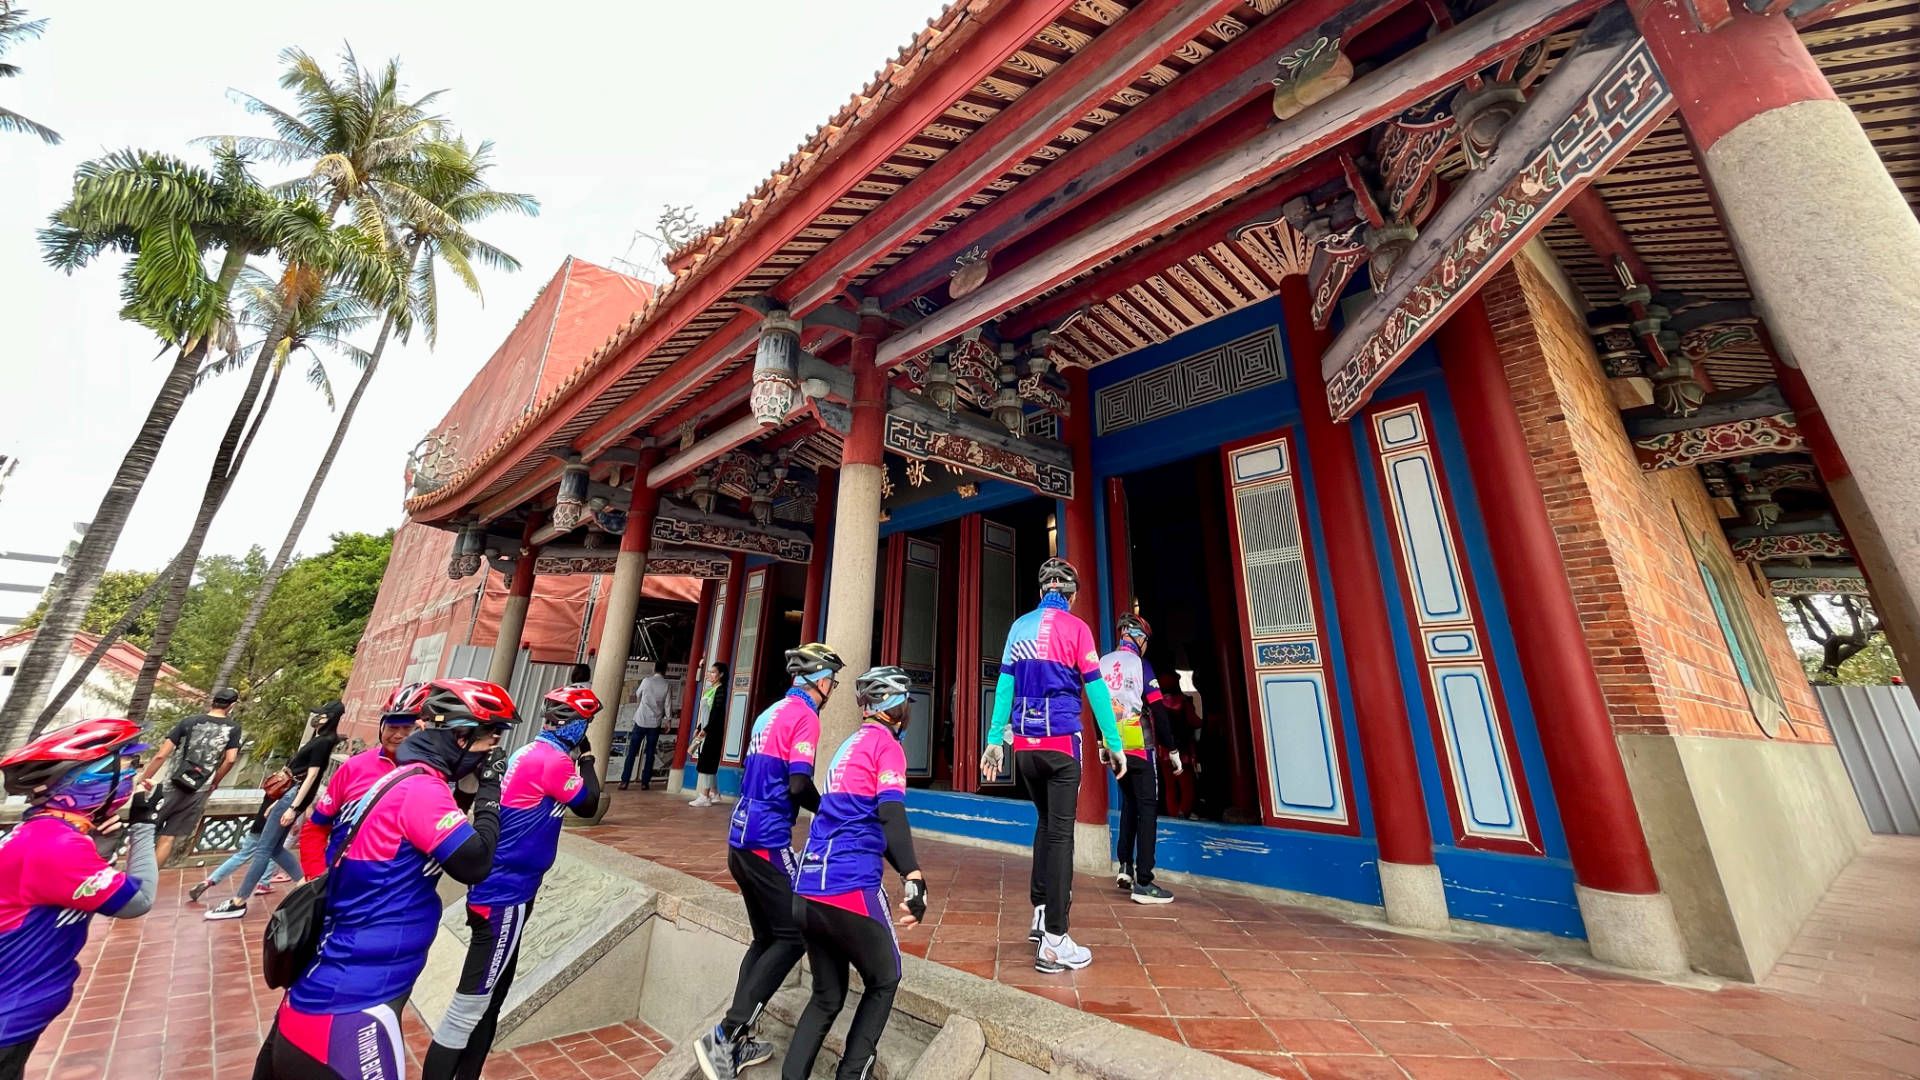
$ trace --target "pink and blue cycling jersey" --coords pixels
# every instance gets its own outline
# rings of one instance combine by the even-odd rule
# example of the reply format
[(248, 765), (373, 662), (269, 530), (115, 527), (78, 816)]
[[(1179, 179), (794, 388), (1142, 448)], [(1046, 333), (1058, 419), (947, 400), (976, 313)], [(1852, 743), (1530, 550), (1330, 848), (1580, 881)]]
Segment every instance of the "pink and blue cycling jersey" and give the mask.
[(1069, 611), (1067, 598), (1050, 592), (1036, 609), (1017, 619), (1010, 629), (1001, 665), (987, 745), (1001, 743), (1011, 725), (1014, 749), (1024, 751), (1049, 750), (1077, 756), (1077, 742), (1082, 730), (1082, 693), (1090, 699), (1103, 740), (1111, 752), (1120, 753), (1121, 743), (1105, 681), (1101, 678), (1100, 655), (1088, 625)]
[(742, 792), (732, 814), (728, 843), (735, 849), (768, 851), (789, 849), (797, 812), (788, 790), (789, 775), (813, 775), (820, 724), (817, 708), (808, 692), (797, 686), (759, 715), (753, 726), (743, 762)]
[(470, 905), (514, 905), (534, 899), (545, 873), (554, 864), (564, 813), (582, 804), (589, 793), (573, 758), (546, 740), (537, 738), (512, 756), (502, 786), (498, 842), (489, 876), (469, 890)]
[(22, 1042), (44, 1030), (68, 1004), (79, 972), (76, 956), (85, 944), (92, 913), (116, 913), (139, 891), (139, 884), (100, 857), (91, 838), (74, 825), (50, 814), (31, 816), (0, 841), (0, 1047)]
[(357, 800), (369, 790), (377, 780), (395, 769), (395, 760), (377, 747), (372, 747), (350, 757), (335, 771), (314, 803), (309, 820), (316, 826), (330, 829), (343, 809)]
[[(442, 910), (436, 889), (441, 863), (475, 833), (456, 803), (447, 782), (438, 774), (415, 766), (393, 781), (364, 823), (351, 832), (350, 846), (331, 872), (323, 940), (315, 963), (294, 984), (287, 999), (292, 1008), (308, 1014), (339, 1014), (386, 1004), (410, 989), (424, 967)], [(348, 830), (336, 828), (330, 842), (330, 858)]]
[(883, 802), (905, 802), (906, 762), (903, 748), (889, 727), (871, 720), (863, 724), (837, 751), (829, 766), (820, 805), (810, 829), (795, 885), (795, 893), (884, 920), (888, 917), (883, 905), (876, 915), (870, 897), (883, 881), (886, 841), (878, 809)]

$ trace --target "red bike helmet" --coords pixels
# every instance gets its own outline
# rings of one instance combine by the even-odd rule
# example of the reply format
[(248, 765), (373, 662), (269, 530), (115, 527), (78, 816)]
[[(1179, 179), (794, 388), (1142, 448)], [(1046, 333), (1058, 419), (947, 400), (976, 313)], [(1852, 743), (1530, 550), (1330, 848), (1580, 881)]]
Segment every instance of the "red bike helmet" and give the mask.
[(410, 722), (417, 719), (427, 694), (428, 684), (416, 682), (396, 687), (383, 706), (381, 720), (382, 724), (391, 723)]
[(601, 710), (603, 705), (591, 688), (582, 686), (564, 686), (548, 693), (544, 698), (545, 704), (544, 723), (550, 726), (559, 726), (578, 720), (589, 720)]
[(1145, 618), (1135, 613), (1127, 613), (1120, 616), (1116, 624), (1117, 634), (1122, 637), (1137, 637), (1144, 648), (1145, 641), (1150, 638), (1152, 633), (1151, 626)]
[(57, 729), (26, 744), (0, 760), (6, 793), (26, 796), (34, 806), (51, 802), (79, 812), (95, 810), (111, 813), (127, 795), (131, 774), (120, 767), (123, 757), (144, 751), (148, 747), (134, 742), (142, 732), (138, 724), (119, 718), (86, 719)]
[(516, 719), (514, 706), (506, 689), (481, 679), (437, 679), (428, 684), (419, 715), (430, 724), (450, 728), (510, 728)]

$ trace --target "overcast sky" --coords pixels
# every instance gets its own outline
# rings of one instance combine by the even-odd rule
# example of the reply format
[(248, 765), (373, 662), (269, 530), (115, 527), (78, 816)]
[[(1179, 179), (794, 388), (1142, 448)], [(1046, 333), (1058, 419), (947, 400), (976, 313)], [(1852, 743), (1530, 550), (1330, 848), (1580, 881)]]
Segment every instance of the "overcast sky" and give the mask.
[[(294, 45), (331, 60), (349, 42), (366, 65), (399, 55), (413, 90), (448, 89), (440, 104), (467, 135), (497, 142), (496, 187), (536, 194), (544, 207), (538, 219), (488, 222), (483, 234), (522, 260), (522, 272), (486, 276), (484, 306), (443, 285), (440, 347), (389, 350), (299, 547), (311, 553), (335, 530), (381, 530), (400, 521), (404, 456), (445, 410), (568, 253), (602, 264), (626, 254), (633, 230), (651, 226), (663, 204), (691, 204), (702, 223), (726, 213), (943, 6), (938, 0), (767, 0), (506, 4), (484, 0), (341, 0), (272, 4), (28, 1), (30, 14), (51, 19), (45, 37), (8, 53), (23, 75), (0, 82), (0, 102), (63, 133), (57, 148), (23, 135), (0, 136), (0, 450), (23, 460), (0, 496), (0, 550), (59, 551), (70, 537), (69, 523), (90, 517), (164, 374), (153, 337), (117, 320), (117, 263), (65, 276), (42, 266), (34, 232), (67, 194), (74, 166), (107, 150), (131, 146), (199, 155), (195, 136), (268, 131), (229, 96), (234, 87), (280, 103), (277, 53)], [(317, 393), (290, 379), (212, 533), (209, 553), (277, 546), (334, 423)], [(112, 562), (116, 568), (158, 568), (180, 544), (199, 499), (215, 444), (242, 386), (236, 374), (195, 393), (174, 428)], [(334, 379), (342, 401), (355, 375), (337, 360)]]

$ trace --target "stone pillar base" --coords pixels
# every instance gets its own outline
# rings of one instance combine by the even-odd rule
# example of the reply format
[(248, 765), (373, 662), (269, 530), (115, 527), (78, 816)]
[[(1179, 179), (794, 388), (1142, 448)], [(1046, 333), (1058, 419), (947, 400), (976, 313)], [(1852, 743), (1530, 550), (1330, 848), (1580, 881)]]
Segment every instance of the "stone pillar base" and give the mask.
[(1088, 823), (1076, 821), (1074, 828), (1074, 871), (1099, 876), (1111, 876), (1116, 871), (1112, 856), (1112, 839), (1109, 827), (1103, 823)]
[(668, 771), (666, 789), (669, 794), (676, 794), (682, 792), (684, 787), (684, 768), (673, 768)]
[(1436, 864), (1403, 864), (1383, 860), (1377, 863), (1387, 921), (1392, 925), (1429, 930), (1446, 930), (1450, 920), (1441, 874)]
[(1671, 902), (1666, 893), (1630, 894), (1602, 891), (1575, 884), (1576, 898), (1587, 932), (1589, 949), (1596, 959), (1624, 968), (1661, 974), (1680, 974), (1689, 970), (1688, 951)]

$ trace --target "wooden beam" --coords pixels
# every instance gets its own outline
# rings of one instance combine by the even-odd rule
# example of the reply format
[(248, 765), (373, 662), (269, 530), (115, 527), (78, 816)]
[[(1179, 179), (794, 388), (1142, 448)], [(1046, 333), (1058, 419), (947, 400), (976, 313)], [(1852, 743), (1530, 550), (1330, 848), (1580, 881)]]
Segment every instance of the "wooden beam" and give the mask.
[[(497, 454), (457, 487), (442, 488), (416, 515), (422, 521), (459, 515), (468, 494), (486, 489), (551, 440), (586, 406), (604, 393), (702, 311), (725, 298), (749, 272), (775, 254), (873, 170), (885, 162), (1072, 5), (1070, 0), (985, 0), (948, 40), (938, 42), (905, 93), (885, 96), (852, 135), (829, 148), (820, 163), (779, 197), (773, 209), (749, 224), (721, 253), (676, 280), (646, 322), (614, 345), (613, 355), (589, 361), (590, 374), (580, 379), (565, 401), (542, 412), (515, 441), (522, 451)], [(643, 395), (632, 430), (650, 413), (708, 378), (732, 354), (694, 364), (683, 358), (658, 378), (660, 392)]]
[(1277, 55), (1279, 73), (1273, 80), (1272, 111), (1277, 118), (1289, 119), (1351, 83), (1354, 69), (1348, 46), (1352, 37), (1401, 6), (1400, 0), (1357, 0), (1340, 5), (1338, 10), (1288, 43)]
[(1686, 0), (1696, 23), (1702, 30), (1711, 31), (1719, 29), (1732, 21), (1733, 16), (1730, 0)]
[(1470, 173), (1435, 214), (1395, 270), (1384, 291), (1350, 321), (1325, 352), (1322, 366), (1330, 405), (1337, 421), (1351, 418), (1376, 388), (1492, 274), (1500, 269), (1583, 188), (1619, 160), (1674, 109), (1676, 101), (1624, 5), (1603, 9), (1501, 136), (1488, 167)]
[(1294, 0), (1135, 108), (1099, 130), (1065, 156), (1020, 183), (874, 279), (866, 288), (890, 311), (945, 281), (959, 255), (977, 246), (990, 253), (1002, 251), (1009, 243), (1163, 156), (1238, 107), (1263, 97), (1272, 85), (1274, 55), (1309, 27), (1348, 6), (1344, 0)]
[(663, 504), (655, 518), (652, 539), (655, 543), (673, 544), (765, 555), (787, 562), (807, 562), (811, 556), (812, 542), (808, 534), (800, 530), (780, 526), (762, 525), (741, 519), (706, 513), (673, 504)]
[(1224, 13), (1238, 6), (1237, 0), (1140, 0), (1121, 18), (998, 114), (774, 287), (773, 291), (792, 311), (805, 312), (841, 293), (864, 268), (914, 237), (1129, 84)]
[(1800, 517), (1782, 518), (1770, 526), (1754, 525), (1737, 525), (1729, 527), (1725, 530), (1730, 540), (1748, 539), (1768, 535), (1795, 535), (1813, 533), (1839, 533), (1840, 528), (1833, 514), (1821, 512)]
[(1632, 439), (1641, 468), (1646, 471), (1688, 467), (1710, 461), (1747, 457), (1763, 453), (1780, 453), (1803, 450), (1806, 443), (1792, 413), (1729, 421), (1711, 426), (1670, 432)]
[(889, 367), (1025, 301), (1150, 236), (1157, 235), (1230, 197), (1306, 162), (1330, 146), (1370, 127), (1493, 63), (1500, 55), (1523, 47), (1584, 16), (1591, 8), (1589, 0), (1509, 0), (1447, 31), (1405, 57), (1362, 78), (1261, 138), (1205, 163), (1153, 195), (1119, 211), (1082, 233), (1075, 242), (1008, 272), (880, 344), (879, 363)]
[(1687, 417), (1674, 417), (1654, 408), (1635, 410), (1622, 417), (1630, 438), (1641, 439), (1668, 433), (1713, 426), (1737, 421), (1786, 413), (1789, 409), (1777, 385), (1767, 384), (1756, 388), (1709, 395), (1697, 412)]
[(1789, 564), (1768, 565), (1762, 569), (1766, 577), (1773, 580), (1803, 578), (1864, 577), (1864, 573), (1856, 563), (1840, 563), (1826, 565), (1804, 566)]
[(1072, 460), (1066, 445), (1050, 439), (1016, 438), (997, 425), (964, 411), (947, 413), (916, 394), (893, 389), (889, 395), (890, 406), (882, 440), (887, 450), (903, 457), (951, 464), (991, 479), (1009, 481), (1050, 497), (1070, 499), (1074, 496)]
[(699, 440), (690, 448), (657, 464), (648, 472), (646, 483), (648, 488), (657, 490), (717, 459), (766, 432), (769, 428), (752, 415), (747, 415), (725, 425)]

